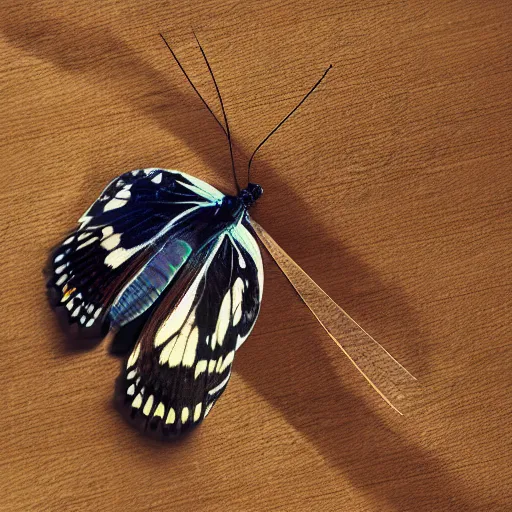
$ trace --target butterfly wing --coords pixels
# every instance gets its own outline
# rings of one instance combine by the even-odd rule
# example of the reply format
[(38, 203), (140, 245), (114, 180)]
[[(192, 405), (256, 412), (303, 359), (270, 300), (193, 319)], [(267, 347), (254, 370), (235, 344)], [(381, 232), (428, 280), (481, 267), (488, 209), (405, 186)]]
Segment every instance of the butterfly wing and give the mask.
[(170, 288), (150, 317), (118, 380), (117, 397), (120, 404), (140, 426), (158, 430), (165, 436), (174, 436), (190, 429), (203, 419), (224, 390), (229, 380), (235, 352), (251, 332), (259, 311), (263, 287), (263, 269), (260, 251), (252, 232), (248, 217), (244, 217), (239, 224), (223, 231), (202, 250), (188, 260), (176, 282)]
[(48, 287), (55, 305), (65, 306), (67, 323), (77, 323), (83, 331), (91, 330), (108, 318), (113, 326), (121, 326), (131, 321), (150, 307), (174, 277), (188, 257), (211, 236), (209, 218), (212, 210), (225, 196), (204, 182), (183, 173), (154, 168), (128, 172), (113, 180), (80, 219), (78, 228), (57, 247), (52, 257)]

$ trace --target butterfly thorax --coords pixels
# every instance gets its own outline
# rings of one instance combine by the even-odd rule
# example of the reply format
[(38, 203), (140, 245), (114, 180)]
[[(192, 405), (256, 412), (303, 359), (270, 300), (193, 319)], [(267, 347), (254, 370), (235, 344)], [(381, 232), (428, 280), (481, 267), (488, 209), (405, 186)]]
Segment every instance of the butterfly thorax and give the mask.
[(258, 199), (262, 194), (263, 190), (261, 186), (255, 184), (249, 183), (247, 187), (239, 192), (238, 196), (226, 195), (218, 206), (214, 215), (218, 221), (230, 223), (236, 223), (240, 218)]

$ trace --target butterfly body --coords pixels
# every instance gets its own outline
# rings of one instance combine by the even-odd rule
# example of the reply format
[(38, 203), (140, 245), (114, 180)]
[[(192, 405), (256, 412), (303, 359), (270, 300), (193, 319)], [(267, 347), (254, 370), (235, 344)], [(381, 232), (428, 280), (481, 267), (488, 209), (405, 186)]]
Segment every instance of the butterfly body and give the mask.
[[(190, 429), (202, 420), (225, 389), (230, 376), (235, 352), (245, 340), (254, 326), (259, 310), (263, 286), (263, 270), (260, 252), (249, 219), (248, 208), (262, 193), (261, 187), (252, 184), (235, 196), (225, 195), (202, 181), (180, 172), (153, 168), (125, 173), (111, 182), (96, 201), (79, 220), (79, 226), (55, 251), (52, 258), (52, 274), (48, 285), (66, 313), (68, 323), (77, 325), (81, 332), (109, 330), (129, 337), (127, 345), (134, 347), (124, 365), (117, 387), (117, 398), (138, 423), (157, 429), (166, 436), (174, 436)], [(142, 326), (130, 332), (130, 326), (143, 318)]]

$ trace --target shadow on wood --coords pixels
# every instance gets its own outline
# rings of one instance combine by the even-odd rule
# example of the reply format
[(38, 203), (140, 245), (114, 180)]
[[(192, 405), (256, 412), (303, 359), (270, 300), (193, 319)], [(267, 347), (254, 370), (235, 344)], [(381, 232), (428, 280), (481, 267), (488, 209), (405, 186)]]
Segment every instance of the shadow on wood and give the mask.
[[(460, 510), (476, 510), (475, 505), (464, 500), (465, 485), (444, 470), (442, 462), (423, 449), (412, 446), (390, 431), (374, 412), (345, 389), (319, 343), (309, 341), (318, 337), (319, 331), (310, 325), (300, 330), (301, 350), (294, 353), (293, 365), (299, 372), (307, 368), (311, 360), (324, 369), (322, 375), (307, 371), (301, 374), (300, 386), (295, 384), (292, 376), (281, 371), (289, 365), (289, 354), (279, 348), (295, 340), (298, 334), (276, 332), (278, 341), (273, 336), (259, 335), (259, 346), (248, 344), (237, 358), (236, 370), (259, 392), (262, 376), (273, 383), (262, 392), (265, 399), (278, 409), (295, 429), (303, 433), (328, 462), (344, 473), (356, 487), (363, 488), (396, 508), (420, 506), (422, 489), (414, 478), (405, 478), (419, 472), (431, 475), (432, 487), (436, 489), (438, 510), (450, 509), (457, 502)], [(176, 107), (182, 104), (191, 105), (200, 104), (192, 92), (185, 96), (171, 88), (167, 79), (135, 55), (128, 46), (103, 28), (68, 24), (58, 19), (39, 20), (35, 4), (24, 11), (25, 18), (3, 17), (0, 21), (1, 28), (12, 43), (33, 55), (49, 61), (70, 73), (82, 74), (92, 81), (113, 88), (131, 106), (157, 121), (161, 127), (178, 136), (212, 168), (228, 170), (228, 157), (213, 149), (226, 145), (221, 132), (204, 109), (192, 114)], [(289, 197), (287, 215), (298, 220), (295, 229), (297, 237), (308, 232), (308, 243), (313, 251), (323, 248), (335, 257), (341, 272), (354, 273), (362, 280), (375, 283), (377, 277), (354, 255), (347, 252), (335, 239), (329, 239), (301, 199), (280, 180), (279, 172), (261, 160), (256, 163), (267, 195), (285, 196)], [(403, 313), (401, 321), (414, 327), (415, 317), (399, 290), (387, 292), (387, 300), (379, 304), (379, 308), (393, 310), (399, 308)], [(388, 478), (389, 465), (383, 463), (389, 445), (393, 447), (396, 470), (404, 473), (404, 480), (393, 487), (375, 485)], [(277, 228), (262, 221), (271, 219), (273, 213), (267, 210), (258, 217), (279, 242), (279, 233), (288, 230), (287, 226)], [(340, 397), (329, 410), (324, 410), (317, 396), (332, 395)], [(354, 293), (348, 284), (334, 296), (337, 301)], [(279, 304), (272, 303), (272, 290), (267, 289), (267, 301), (272, 305), (273, 315), (279, 315)], [(192, 127), (205, 123), (204, 136), (199, 142)], [(357, 464), (362, 459), (373, 459), (372, 466)], [(166, 458), (171, 450), (166, 447), (161, 453)], [(162, 44), (155, 33), (155, 45)], [(282, 389), (288, 390), (283, 401)], [(303, 315), (310, 315), (305, 307)], [(415, 349), (411, 340), (411, 353)], [(120, 173), (130, 169), (118, 169)], [(179, 450), (188, 444), (190, 438)]]

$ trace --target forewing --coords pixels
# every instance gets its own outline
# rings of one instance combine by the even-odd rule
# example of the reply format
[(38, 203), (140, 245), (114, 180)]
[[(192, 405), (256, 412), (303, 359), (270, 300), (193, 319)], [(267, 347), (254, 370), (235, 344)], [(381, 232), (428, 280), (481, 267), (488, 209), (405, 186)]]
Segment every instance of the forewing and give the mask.
[(86, 330), (102, 322), (113, 303), (110, 321), (122, 326), (151, 306), (195, 248), (203, 243), (189, 226), (195, 225), (199, 234), (201, 226), (208, 226), (206, 211), (225, 197), (211, 186), (184, 173), (159, 169), (146, 169), (125, 173), (111, 182), (96, 201), (79, 220), (79, 226), (57, 248), (52, 256), (48, 286), (55, 305), (66, 306), (68, 323), (77, 323)]
[(239, 225), (223, 232), (195, 257), (190, 259), (177, 281), (166, 294), (144, 329), (118, 380), (117, 397), (120, 404), (140, 426), (157, 430), (165, 436), (174, 436), (190, 429), (203, 419), (224, 390), (229, 380), (235, 352), (252, 330), (259, 311), (263, 282), (261, 255), (246, 217)]

